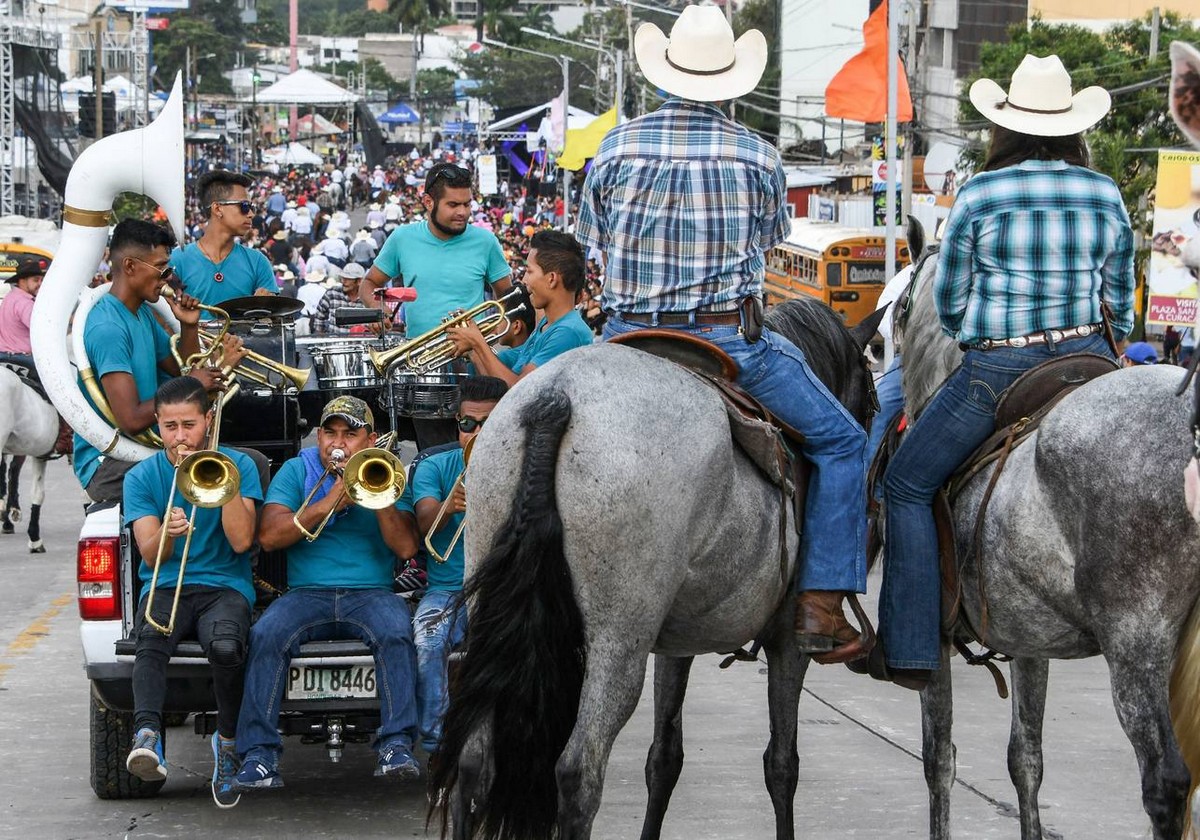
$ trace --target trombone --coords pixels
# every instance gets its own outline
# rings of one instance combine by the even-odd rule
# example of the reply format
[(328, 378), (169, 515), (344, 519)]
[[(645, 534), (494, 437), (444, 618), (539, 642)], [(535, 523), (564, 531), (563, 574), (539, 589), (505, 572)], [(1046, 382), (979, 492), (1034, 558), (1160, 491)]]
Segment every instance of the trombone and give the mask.
[(444, 563), (453, 552), (465, 529), (465, 515), (447, 546), (444, 555), (439, 553), (433, 545), (432, 538), (441, 526), (443, 520), (449, 511), (454, 496), (460, 486), (465, 486), (465, 476), (475, 441), (477, 437), (471, 437), (463, 448), (464, 467), (453, 484), (451, 492), (443, 502), (425, 537), (425, 548), (437, 563)]
[(500, 298), (483, 302), (470, 309), (449, 316), (437, 327), (394, 348), (386, 350), (370, 350), (369, 355), (378, 372), (384, 376), (394, 367), (401, 366), (419, 375), (424, 375), (446, 364), (456, 358), (458, 354), (454, 344), (446, 334), (448, 328), (461, 325), (469, 321), (475, 321), (488, 344), (493, 344), (507, 333), (511, 325), (508, 317), (526, 309), (524, 302), (506, 311), (504, 303), (522, 292), (519, 288), (515, 288), (507, 294)]
[[(197, 510), (201, 508), (219, 508), (233, 498), (240, 485), (240, 473), (230, 457), (218, 451), (218, 442), (221, 416), (224, 400), (218, 400), (210, 432), (210, 448), (191, 454), (176, 466), (161, 525), (161, 533), (144, 614), (148, 624), (163, 635), (170, 636), (173, 631), (195, 524)], [(177, 581), (169, 619), (164, 626), (153, 618), (152, 612), (159, 574), (163, 563), (168, 535), (167, 525), (173, 506), (176, 489), (193, 507), (188, 522), (187, 534), (181, 555)]]
[(306, 529), (301, 522), (301, 517), (311, 503), (318, 490), (330, 475), (340, 475), (343, 480), (343, 496), (348, 497), (352, 503), (368, 509), (382, 509), (394, 504), (404, 492), (406, 481), (405, 469), (402, 461), (388, 450), (393, 436), (389, 432), (379, 439), (376, 446), (359, 451), (347, 460), (343, 449), (334, 449), (324, 472), (293, 517), (293, 522), (309, 543), (315, 541), (333, 517), (341, 500), (334, 504), (313, 532)]

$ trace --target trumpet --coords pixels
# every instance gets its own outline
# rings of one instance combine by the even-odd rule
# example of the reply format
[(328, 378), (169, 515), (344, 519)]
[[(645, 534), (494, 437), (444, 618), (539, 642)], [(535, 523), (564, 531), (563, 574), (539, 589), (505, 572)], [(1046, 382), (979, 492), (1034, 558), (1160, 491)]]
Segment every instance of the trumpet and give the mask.
[[(230, 457), (217, 450), (222, 407), (224, 400), (217, 402), (210, 434), (210, 448), (192, 453), (176, 466), (162, 521), (159, 543), (144, 614), (147, 623), (163, 635), (169, 636), (173, 633), (198, 508), (219, 508), (233, 498), (240, 485), (240, 473)], [(152, 613), (160, 570), (163, 563), (168, 535), (167, 525), (173, 506), (176, 490), (192, 505), (186, 537), (181, 555), (177, 582), (169, 618), (165, 625), (155, 620)]]
[(301, 516), (308, 508), (318, 490), (330, 475), (340, 475), (343, 480), (343, 496), (348, 497), (353, 504), (372, 510), (382, 509), (394, 504), (404, 492), (406, 481), (405, 469), (402, 461), (387, 448), (391, 440), (391, 433), (380, 438), (376, 446), (362, 450), (347, 459), (343, 449), (334, 449), (324, 472), (293, 517), (293, 522), (309, 543), (316, 540), (331, 520), (340, 503), (334, 504), (313, 531), (307, 530), (301, 522)]
[(432, 537), (439, 529), (443, 520), (449, 511), (454, 496), (460, 486), (465, 486), (465, 476), (475, 441), (477, 437), (471, 437), (463, 448), (464, 467), (453, 484), (451, 492), (443, 502), (425, 537), (425, 548), (437, 563), (444, 563), (451, 554), (464, 533), (465, 527), (465, 517), (459, 525), (447, 546), (444, 555), (439, 553), (433, 545)]
[(443, 366), (458, 356), (457, 348), (447, 335), (448, 328), (474, 321), (484, 336), (488, 344), (493, 344), (506, 334), (511, 326), (509, 316), (524, 310), (526, 306), (522, 303), (507, 312), (504, 303), (520, 293), (520, 289), (514, 289), (501, 298), (483, 302), (472, 308), (449, 316), (437, 327), (392, 349), (368, 351), (370, 358), (379, 373), (385, 375), (395, 367), (400, 366), (416, 374), (423, 375)]

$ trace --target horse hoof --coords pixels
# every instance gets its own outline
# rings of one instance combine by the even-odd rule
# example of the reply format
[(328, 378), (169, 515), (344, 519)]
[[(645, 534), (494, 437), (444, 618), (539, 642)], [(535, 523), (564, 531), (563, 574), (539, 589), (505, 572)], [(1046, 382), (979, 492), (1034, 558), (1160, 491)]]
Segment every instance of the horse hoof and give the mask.
[(44, 545), (40, 540), (36, 543), (30, 545), (29, 549), (29, 553), (34, 554), (39, 554), (46, 553), (46, 549)]
[(15, 529), (13, 525), (9, 522), (5, 522), (0, 528), (0, 534), (10, 535), (15, 533)]

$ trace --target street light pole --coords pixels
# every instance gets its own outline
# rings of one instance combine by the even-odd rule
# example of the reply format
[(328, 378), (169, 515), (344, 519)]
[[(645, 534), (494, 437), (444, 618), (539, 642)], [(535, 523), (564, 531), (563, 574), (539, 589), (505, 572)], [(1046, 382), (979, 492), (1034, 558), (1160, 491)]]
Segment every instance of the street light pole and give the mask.
[(614, 52), (606, 48), (583, 41), (573, 41), (551, 33), (531, 27), (523, 27), (519, 31), (549, 40), (593, 50), (604, 56), (613, 65), (615, 73), (614, 92), (618, 123), (622, 122), (623, 114), (624, 70), (624, 51), (619, 49)]

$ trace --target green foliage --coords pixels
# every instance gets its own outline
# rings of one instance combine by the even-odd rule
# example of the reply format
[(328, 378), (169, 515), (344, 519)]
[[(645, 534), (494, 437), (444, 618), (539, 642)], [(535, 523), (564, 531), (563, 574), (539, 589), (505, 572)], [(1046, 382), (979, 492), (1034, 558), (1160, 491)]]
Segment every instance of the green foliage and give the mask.
[[(160, 85), (168, 90), (177, 71), (183, 71), (186, 81), (191, 73), (200, 78), (199, 89), (200, 93), (232, 93), (231, 85), (221, 72), (232, 68), (235, 55), (242, 42), (242, 24), (232, 0), (198, 0), (190, 11), (174, 13), (169, 28), (157, 34), (154, 40), (153, 53)], [(193, 65), (190, 71), (183, 66), (190, 46)], [(236, 26), (231, 26), (228, 20), (220, 20), (222, 15), (228, 15), (236, 19)]]
[(451, 13), (449, 0), (389, 0), (389, 14), (393, 15), (406, 30), (414, 32), (423, 31), (429, 31), (435, 27), (439, 21)]
[[(1149, 60), (1150, 16), (1113, 27), (1100, 34), (1076, 26), (1048, 24), (1038, 18), (1010, 29), (1008, 42), (985, 44), (981, 51), (981, 68), (964, 82), (964, 90), (977, 78), (993, 78), (1004, 87), (1025, 54), (1059, 55), (1070, 72), (1075, 90), (1091, 85), (1102, 85), (1113, 94), (1113, 109), (1087, 136), (1095, 168), (1113, 178), (1120, 188), (1135, 227), (1148, 233), (1148, 223), (1138, 207), (1154, 186), (1157, 161), (1156, 155), (1132, 150), (1177, 146), (1185, 142), (1166, 110), (1170, 64), (1167, 46), (1174, 40), (1200, 42), (1200, 30), (1171, 11), (1162, 15), (1158, 55), (1154, 61)], [(987, 124), (970, 103), (964, 100), (959, 113), (966, 128), (984, 128)], [(982, 161), (983, 149), (977, 145), (967, 156), (977, 163)]]
[(392, 12), (383, 13), (365, 9), (359, 9), (347, 14), (338, 16), (329, 23), (324, 34), (329, 36), (362, 37), (369, 33), (393, 33), (398, 31), (398, 17)]
[[(737, 112), (738, 120), (749, 128), (777, 141), (780, 133), (780, 103), (776, 93), (780, 88), (780, 59), (779, 50), (773, 46), (768, 52), (768, 65), (756, 91), (739, 101)], [(778, 30), (779, 3), (775, 0), (747, 0), (736, 12), (733, 22), (735, 33), (739, 37), (749, 29), (758, 29), (770, 40)]]
[(286, 17), (286, 10), (282, 15), (274, 9), (265, 9), (260, 5), (258, 9), (257, 22), (247, 28), (247, 41), (270, 46), (286, 44), (289, 40), (288, 25)]
[(117, 195), (113, 203), (113, 224), (128, 219), (149, 220), (158, 206), (155, 201), (139, 193), (123, 192)]
[[(480, 87), (472, 94), (489, 102), (497, 109), (537, 105), (561, 94), (562, 86), (561, 67), (554, 60), (489, 46), (477, 54), (464, 56), (458, 63), (466, 78), (480, 80)], [(594, 83), (595, 54), (591, 51), (555, 43), (552, 47), (543, 45), (534, 48), (552, 55), (565, 54), (570, 57), (571, 104), (586, 109), (595, 107), (591, 88)]]

